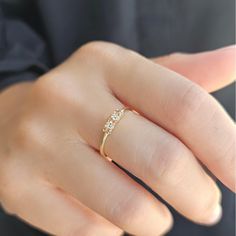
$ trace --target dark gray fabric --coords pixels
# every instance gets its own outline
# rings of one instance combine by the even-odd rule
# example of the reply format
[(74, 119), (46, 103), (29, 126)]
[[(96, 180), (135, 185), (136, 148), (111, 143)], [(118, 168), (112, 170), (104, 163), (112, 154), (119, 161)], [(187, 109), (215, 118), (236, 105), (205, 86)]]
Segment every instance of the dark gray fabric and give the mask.
[(45, 45), (38, 35), (23, 22), (19, 20), (12, 17), (8, 17), (4, 16), (2, 11), (3, 9), (0, 4), (0, 90), (11, 84), (19, 81), (26, 80), (31, 80), (35, 78), (39, 75), (47, 71), (46, 60)]
[[(24, 0), (5, 0), (0, 2), (0, 88), (4, 88), (10, 84), (26, 80), (32, 80), (52, 67), (63, 61), (75, 50), (81, 45), (92, 40), (102, 40), (114, 42), (137, 51), (148, 57), (158, 56), (176, 51), (195, 52), (216, 48), (235, 43), (234, 19), (235, 11), (234, 0), (144, 0), (105, 0), (40, 0), (36, 1)], [(168, 235), (173, 236), (233, 236), (235, 228), (234, 223), (235, 218), (234, 207), (234, 195), (220, 184), (223, 194), (223, 200), (224, 214), (223, 219), (218, 225), (209, 228), (196, 225), (188, 221), (173, 211), (175, 220), (175, 225), (173, 229)], [(42, 234), (0, 211), (0, 235), (7, 236), (36, 236)], [(217, 98), (233, 116), (234, 112), (234, 88), (231, 86), (216, 93)]]

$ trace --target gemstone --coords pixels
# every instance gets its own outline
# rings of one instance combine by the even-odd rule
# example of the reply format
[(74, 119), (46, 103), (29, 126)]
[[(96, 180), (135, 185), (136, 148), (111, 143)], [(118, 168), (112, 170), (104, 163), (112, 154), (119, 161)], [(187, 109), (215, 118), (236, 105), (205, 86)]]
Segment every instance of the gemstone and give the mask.
[(108, 121), (105, 125), (104, 130), (102, 131), (110, 133), (114, 128), (114, 123), (112, 121)]
[(118, 123), (122, 116), (124, 112), (122, 109), (122, 111), (120, 110), (115, 110), (108, 120), (107, 121), (104, 127), (103, 132), (108, 133), (106, 134), (111, 134), (111, 133), (114, 128), (116, 124), (117, 123)]
[(120, 115), (116, 113), (115, 113), (111, 115), (112, 120), (117, 121), (120, 119)]

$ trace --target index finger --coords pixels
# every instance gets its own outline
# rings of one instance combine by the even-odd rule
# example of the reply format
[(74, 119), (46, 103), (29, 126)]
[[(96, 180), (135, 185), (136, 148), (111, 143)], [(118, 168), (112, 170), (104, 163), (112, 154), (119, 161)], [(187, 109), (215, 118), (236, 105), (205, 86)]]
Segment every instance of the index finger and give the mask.
[(232, 45), (227, 47), (221, 48), (216, 50), (190, 54), (188, 53), (174, 53), (166, 56), (162, 56), (154, 59), (155, 62), (172, 70), (186, 77), (192, 81), (198, 84), (208, 92), (212, 92), (224, 87), (230, 84), (235, 81), (236, 77), (236, 72), (235, 68), (236, 62), (236, 45)]

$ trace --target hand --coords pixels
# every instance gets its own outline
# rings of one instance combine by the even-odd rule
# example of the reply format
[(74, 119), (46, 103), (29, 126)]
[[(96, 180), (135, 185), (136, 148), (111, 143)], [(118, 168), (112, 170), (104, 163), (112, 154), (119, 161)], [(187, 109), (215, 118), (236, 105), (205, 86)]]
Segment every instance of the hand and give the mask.
[[(235, 184), (234, 153), (235, 137), (235, 125), (218, 103), (204, 90), (186, 78), (131, 51), (109, 43), (93, 42), (82, 47), (61, 65), (43, 76), (34, 83), (22, 83), (5, 90), (0, 96), (0, 157), (1, 161), (0, 172), (0, 197), (2, 205), (8, 212), (16, 215), (33, 225), (52, 234), (65, 236), (92, 235), (120, 235), (123, 230), (136, 235), (156, 235), (163, 234), (171, 227), (172, 217), (167, 207), (156, 199), (114, 164), (101, 157), (98, 152), (102, 137), (102, 129), (108, 116), (116, 109), (126, 105), (140, 113), (140, 115), (128, 111), (107, 140), (105, 149), (110, 158), (141, 179), (184, 216), (195, 222), (202, 224), (214, 224), (220, 217), (220, 190), (198, 162), (199, 159), (216, 177), (233, 191)], [(223, 86), (235, 77), (232, 61), (236, 50), (232, 48), (203, 54), (189, 55), (175, 55), (158, 59), (157, 62), (189, 76), (193, 80), (209, 90)]]

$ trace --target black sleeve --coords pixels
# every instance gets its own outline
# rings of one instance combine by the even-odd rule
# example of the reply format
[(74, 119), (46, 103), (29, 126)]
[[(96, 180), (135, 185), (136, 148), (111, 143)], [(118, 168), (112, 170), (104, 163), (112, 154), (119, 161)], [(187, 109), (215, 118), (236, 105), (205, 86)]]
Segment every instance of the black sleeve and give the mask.
[(8, 16), (4, 13), (0, 2), (0, 90), (1, 90), (14, 83), (17, 83), (23, 81), (28, 81), (36, 79), (40, 75), (44, 73), (48, 70), (47, 61), (47, 53), (45, 43), (35, 31), (28, 25), (22, 20), (17, 18), (13, 18)]

